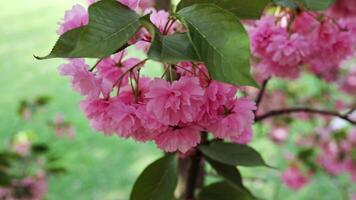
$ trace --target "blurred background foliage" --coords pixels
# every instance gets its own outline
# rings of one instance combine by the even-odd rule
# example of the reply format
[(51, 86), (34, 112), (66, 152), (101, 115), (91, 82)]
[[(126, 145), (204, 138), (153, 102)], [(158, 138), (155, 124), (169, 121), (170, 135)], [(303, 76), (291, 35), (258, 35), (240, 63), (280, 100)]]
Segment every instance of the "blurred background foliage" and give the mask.
[[(75, 0), (16, 0), (6, 1), (2, 0), (0, 4), (0, 21), (2, 25), (0, 31), (0, 149), (4, 149), (13, 134), (23, 130), (32, 131), (37, 133), (35, 141), (49, 143), (56, 154), (60, 156), (67, 170), (65, 174), (50, 179), (48, 199), (53, 200), (73, 199), (78, 200), (127, 200), (134, 181), (142, 170), (151, 162), (162, 154), (152, 143), (138, 144), (133, 141), (120, 139), (116, 137), (106, 137), (91, 130), (88, 122), (80, 111), (78, 104), (82, 98), (72, 91), (68, 79), (58, 76), (57, 67), (62, 61), (58, 59), (39, 62), (33, 58), (33, 54), (44, 55), (56, 39), (57, 22), (63, 17), (65, 11), (79, 1)], [(246, 183), (257, 196), (268, 199), (279, 200), (341, 200), (346, 192), (342, 190), (349, 182), (349, 177), (345, 176), (333, 178), (321, 173), (314, 177), (312, 183), (296, 193), (281, 184), (279, 171), (263, 168), (242, 169)], [(311, 75), (306, 74), (299, 80), (293, 83), (274, 79), (268, 89), (278, 89), (291, 95), (287, 103), (294, 106), (296, 102), (308, 102), (307, 98), (320, 99), (326, 109), (333, 109), (335, 101), (339, 98), (348, 101), (353, 101), (340, 95), (337, 87), (326, 83)], [(252, 145), (261, 152), (267, 162), (284, 170), (287, 164), (284, 158), (284, 154), (290, 152), (297, 152), (294, 142), (297, 137), (302, 134), (313, 134), (318, 123), (314, 121), (310, 123), (302, 120), (292, 119), (288, 142), (283, 146), (277, 146), (266, 138), (270, 127), (255, 125), (255, 139)], [(48, 106), (41, 110), (29, 121), (25, 121), (18, 116), (18, 109), (24, 99), (32, 100), (41, 95), (49, 96), (51, 100)], [(58, 139), (47, 122), (57, 113), (62, 113), (76, 130), (76, 135), (73, 139), (65, 138)], [(159, 69), (152, 67), (145, 71), (149, 74), (155, 75)]]

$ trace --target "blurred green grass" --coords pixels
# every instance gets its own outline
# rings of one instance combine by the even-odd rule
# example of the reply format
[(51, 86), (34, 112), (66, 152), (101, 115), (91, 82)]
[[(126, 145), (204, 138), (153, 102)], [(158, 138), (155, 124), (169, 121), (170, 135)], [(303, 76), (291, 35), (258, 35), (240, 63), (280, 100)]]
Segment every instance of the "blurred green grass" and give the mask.
[[(43, 55), (47, 53), (57, 38), (56, 31), (58, 21), (63, 17), (64, 11), (79, 1), (71, 0), (54, 1), (50, 0), (13, 0), (11, 1), (0, 1), (0, 21), (2, 25), (0, 30), (0, 142), (2, 149), (11, 134), (23, 129), (34, 130), (39, 136), (38, 141), (49, 141), (54, 147), (53, 151), (63, 158), (63, 163), (68, 166), (68, 174), (51, 178), (48, 199), (53, 200), (73, 199), (80, 200), (127, 200), (130, 189), (135, 179), (145, 166), (161, 154), (155, 148), (153, 144), (142, 144), (138, 145), (131, 141), (123, 140), (116, 137), (105, 137), (101, 134), (95, 133), (91, 130), (87, 121), (79, 110), (78, 103), (83, 98), (73, 93), (67, 79), (59, 76), (57, 72), (57, 66), (64, 61), (58, 60), (38, 61), (33, 58), (33, 54)], [(19, 120), (16, 111), (20, 100), (34, 98), (39, 95), (49, 95), (52, 100), (46, 112), (39, 113), (31, 123), (25, 123)], [(48, 119), (52, 118), (54, 114), (59, 112), (63, 113), (68, 120), (72, 122), (78, 133), (74, 140), (61, 139), (56, 141), (52, 131), (45, 124)]]
[[(57, 72), (57, 67), (63, 60), (56, 60), (36, 61), (32, 54), (45, 55), (58, 37), (56, 36), (57, 22), (63, 17), (64, 11), (79, 1), (71, 0), (54, 1), (50, 0), (13, 0), (9, 1), (0, 1), (0, 21), (2, 25), (0, 31), (0, 147), (4, 147), (10, 135), (24, 129), (32, 130), (39, 134), (38, 141), (48, 141), (54, 147), (53, 151), (63, 158), (63, 163), (67, 165), (69, 172), (64, 175), (50, 179), (48, 200), (127, 200), (133, 182), (146, 165), (162, 154), (151, 143), (137, 145), (134, 141), (123, 140), (116, 137), (105, 137), (99, 133), (94, 133), (90, 128), (88, 122), (79, 110), (78, 103), (83, 98), (73, 92), (67, 79), (59, 76)], [(335, 184), (328, 178), (319, 174), (310, 185), (297, 193), (290, 190), (280, 184), (278, 171), (260, 168), (242, 169), (245, 177), (257, 177), (267, 179), (263, 181), (246, 180), (247, 184), (252, 187), (258, 196), (267, 198), (273, 194), (277, 188), (279, 196), (272, 200), (336, 200), (341, 199), (341, 195)], [(39, 95), (51, 95), (52, 100), (46, 112), (42, 112), (30, 123), (25, 123), (18, 118), (16, 110), (20, 100), (33, 98)], [(45, 122), (59, 112), (63, 113), (68, 120), (72, 122), (78, 132), (74, 140), (63, 139), (57, 140)], [(272, 165), (284, 168), (285, 162), (282, 156), (286, 152), (265, 139), (256, 139), (253, 144), (256, 148), (260, 150), (267, 161)], [(315, 78), (307, 77), (293, 89), (304, 91), (304, 94), (319, 95), (320, 91), (315, 91), (310, 85), (315, 85)], [(307, 127), (301, 122), (296, 121), (292, 135), (312, 131), (314, 127)], [(267, 130), (262, 127), (255, 127), (255, 133), (258, 138), (266, 137)], [(157, 69), (149, 68), (148, 73), (157, 74)]]

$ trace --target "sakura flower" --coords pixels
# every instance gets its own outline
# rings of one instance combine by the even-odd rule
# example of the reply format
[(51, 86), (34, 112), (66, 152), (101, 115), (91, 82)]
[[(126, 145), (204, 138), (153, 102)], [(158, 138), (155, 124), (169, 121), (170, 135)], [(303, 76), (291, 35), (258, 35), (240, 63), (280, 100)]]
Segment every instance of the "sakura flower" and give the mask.
[(131, 105), (127, 105), (118, 100), (116, 100), (111, 104), (109, 108), (108, 114), (112, 117), (115, 124), (114, 126), (115, 128), (115, 132), (121, 137), (127, 138), (141, 126), (140, 122), (137, 116), (136, 115), (136, 109), (135, 107)]
[(136, 131), (132, 133), (132, 136), (135, 140), (144, 142), (149, 140), (153, 140), (157, 135), (168, 129), (168, 127), (164, 125), (157, 120), (153, 114), (147, 112), (146, 107), (145, 105), (140, 105), (136, 110), (136, 115), (137, 117), (140, 121), (141, 125)]
[(91, 121), (91, 126), (97, 131), (101, 131), (105, 133), (107, 135), (112, 135), (115, 131), (115, 120), (114, 122), (113, 117), (110, 112), (109, 114), (111, 104), (113, 100), (108, 100), (97, 98), (88, 97), (88, 98), (80, 103), (80, 106), (83, 111), (88, 119)]
[(283, 173), (282, 177), (282, 181), (289, 187), (295, 190), (299, 190), (300, 189), (309, 182), (309, 176), (308, 174), (304, 174), (297, 166), (291, 166)]
[(354, 67), (354, 70), (350, 72), (346, 75), (342, 81), (341, 89), (346, 93), (350, 94), (351, 95), (355, 95), (356, 93), (356, 71)]
[(269, 135), (269, 138), (274, 142), (278, 144), (282, 144), (283, 143), (287, 140), (288, 136), (288, 129), (286, 128), (273, 128)]
[(151, 13), (150, 18), (151, 22), (159, 29), (162, 34), (167, 35), (174, 33), (176, 26), (177, 28), (178, 23), (172, 20), (169, 19), (170, 15), (167, 11), (163, 10), (158, 10), (158, 11), (153, 8), (152, 8), (145, 10), (145, 14), (147, 14)]
[(310, 34), (320, 23), (317, 19), (317, 15), (315, 13), (311, 12), (300, 12), (293, 21), (292, 26), (292, 31), (300, 34), (306, 36)]
[(330, 20), (323, 21), (311, 34), (314, 36), (311, 36), (314, 43), (313, 47), (317, 47), (314, 54), (321, 62), (322, 60), (324, 64), (335, 65), (339, 65), (339, 63), (345, 59), (353, 53), (353, 48), (352, 37), (350, 33), (346, 31), (340, 30), (340, 27), (334, 22)]
[(351, 17), (356, 16), (356, 3), (355, 1), (345, 0), (336, 0), (334, 5), (330, 8), (330, 13), (336, 16), (345, 17)]
[(236, 98), (237, 88), (233, 86), (228, 84), (222, 83), (216, 81), (212, 81), (206, 89), (205, 94), (205, 101), (203, 107), (202, 105), (201, 115), (199, 120), (199, 124), (205, 127), (207, 127), (215, 123), (219, 120), (219, 109), (221, 109), (224, 105), (231, 104), (235, 99)]
[(219, 110), (219, 119), (217, 123), (211, 125), (208, 129), (210, 131), (214, 134), (215, 137), (222, 139), (230, 140), (237, 143), (244, 144), (248, 143), (252, 138), (252, 131), (251, 127), (254, 122), (254, 114), (253, 112), (256, 108), (255, 103), (252, 101), (247, 99), (241, 98), (242, 99), (237, 99), (232, 103), (226, 105)]
[(150, 89), (146, 96), (149, 99), (147, 103), (147, 110), (155, 115), (160, 122), (166, 125), (177, 125), (181, 122), (183, 123), (192, 122), (196, 120), (200, 111), (200, 107), (203, 103), (204, 98), (204, 90), (200, 87), (198, 78), (182, 77), (181, 79), (170, 84), (170, 83), (164, 80), (160, 79), (156, 79), (152, 81), (150, 85)]
[[(48, 184), (46, 178), (44, 175), (37, 175), (39, 176), (28, 178), (26, 178), (22, 180), (16, 181), (13, 184), (15, 189), (12, 193), (14, 199), (36, 200), (40, 200), (44, 199), (46, 192), (47, 194), (47, 190)], [(20, 191), (26, 191), (25, 193)]]
[(167, 152), (173, 152), (178, 151), (182, 153), (186, 153), (187, 152), (192, 148), (196, 146), (200, 143), (201, 138), (200, 133), (201, 129), (199, 127), (192, 125), (184, 125), (182, 126), (179, 125), (175, 126), (171, 126), (167, 131), (163, 132), (157, 136), (154, 140), (158, 147), (159, 148)]
[(60, 74), (66, 76), (70, 76), (71, 78), (72, 86), (74, 90), (85, 96), (98, 96), (102, 88), (101, 87), (101, 81), (94, 76), (88, 69), (89, 66), (85, 63), (84, 59), (70, 59), (68, 64), (64, 64), (59, 67)]
[[(140, 60), (136, 58), (126, 58), (128, 52), (122, 51), (114, 55), (104, 59), (97, 65), (97, 69), (100, 76), (105, 79), (109, 81), (112, 85), (116, 83), (122, 74), (123, 75), (129, 68), (134, 66), (140, 62)], [(128, 76), (125, 76), (123, 80), (122, 79), (122, 84), (124, 85), (126, 84), (128, 80)]]
[(288, 35), (287, 31), (283, 28), (277, 26), (275, 22), (275, 18), (271, 16), (265, 16), (258, 21), (254, 27), (250, 27), (249, 29), (252, 52), (254, 55), (262, 57), (265, 55), (267, 46), (269, 45), (272, 40), (273, 37), (279, 35), (283, 36), (287, 36)]
[(71, 10), (66, 11), (65, 15), (62, 22), (60, 22), (60, 26), (57, 32), (60, 36), (61, 35), (66, 32), (73, 29), (84, 26), (88, 24), (89, 18), (87, 10), (85, 8), (78, 4), (77, 4), (73, 6)]
[(272, 61), (280, 66), (285, 67), (297, 67), (304, 62), (304, 61), (309, 55), (309, 45), (307, 41), (299, 34), (295, 33), (290, 36), (282, 35), (276, 35), (271, 38), (271, 42), (268, 45), (266, 49), (266, 53), (270, 56)]

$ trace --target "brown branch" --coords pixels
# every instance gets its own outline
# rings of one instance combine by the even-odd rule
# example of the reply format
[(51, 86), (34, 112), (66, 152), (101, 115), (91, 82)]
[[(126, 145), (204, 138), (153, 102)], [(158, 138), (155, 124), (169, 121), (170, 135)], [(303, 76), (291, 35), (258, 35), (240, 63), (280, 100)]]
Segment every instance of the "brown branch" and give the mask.
[(195, 154), (191, 158), (191, 164), (189, 169), (187, 181), (186, 183), (185, 200), (194, 200), (195, 198), (195, 191), (198, 185), (199, 176), (201, 175), (202, 165), (203, 158), (202, 154), (198, 149)]
[(342, 114), (338, 112), (334, 111), (318, 110), (320, 109), (306, 108), (302, 107), (300, 108), (285, 108), (287, 109), (274, 110), (266, 113), (259, 116), (256, 116), (255, 121), (256, 122), (260, 122), (266, 119), (273, 117), (295, 113), (299, 113), (302, 112), (312, 114), (317, 114), (321, 115), (338, 117), (345, 120), (354, 125), (356, 125), (356, 121), (352, 120), (349, 116), (355, 109), (356, 108), (351, 109), (352, 112), (347, 112), (347, 114)]
[(271, 78), (267, 78), (267, 79), (263, 81), (261, 89), (258, 94), (257, 98), (256, 99), (256, 105), (257, 109), (254, 112), (254, 114), (256, 114), (258, 110), (259, 106), (261, 103), (263, 99), (263, 97), (267, 88), (268, 83), (270, 79)]

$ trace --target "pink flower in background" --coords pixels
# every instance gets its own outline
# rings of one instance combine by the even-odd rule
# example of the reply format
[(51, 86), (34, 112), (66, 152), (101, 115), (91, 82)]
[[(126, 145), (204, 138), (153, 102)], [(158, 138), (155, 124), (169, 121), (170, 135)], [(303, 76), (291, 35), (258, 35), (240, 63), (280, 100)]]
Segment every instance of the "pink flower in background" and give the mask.
[(88, 24), (89, 18), (87, 10), (85, 8), (78, 4), (77, 4), (73, 6), (71, 10), (66, 11), (65, 15), (62, 22), (60, 22), (60, 26), (57, 32), (60, 35), (70, 30), (84, 26)]
[(269, 59), (265, 59), (261, 60), (262, 61), (253, 67), (260, 72), (257, 72), (264, 75), (264, 79), (265, 79), (271, 76), (283, 77), (291, 79), (295, 79), (299, 77), (300, 72), (298, 67), (296, 66), (286, 66), (278, 65), (280, 64), (274, 62), (268, 58)]
[(196, 120), (199, 114), (200, 108), (203, 103), (204, 98), (204, 90), (200, 87), (198, 78), (183, 77), (179, 80), (175, 81), (171, 84), (167, 81), (160, 79), (154, 79), (150, 85), (150, 89), (146, 96), (149, 99), (147, 103), (147, 110), (155, 115), (160, 122), (166, 125), (177, 125), (182, 122), (183, 123), (192, 122)]
[(276, 35), (271, 38), (271, 42), (268, 45), (266, 49), (266, 53), (271, 60), (275, 63), (282, 67), (290, 67), (288, 68), (297, 67), (305, 62), (310, 53), (309, 48), (310, 48), (308, 42), (300, 34), (295, 33), (290, 36), (284, 35)]
[(308, 183), (310, 178), (310, 174), (305, 174), (296, 166), (291, 166), (283, 173), (282, 177), (282, 181), (289, 187), (295, 190), (299, 190), (300, 189)]
[(287, 128), (283, 128), (277, 127), (279, 128), (273, 128), (269, 134), (269, 138), (274, 142), (278, 144), (282, 144), (283, 143), (287, 140), (288, 136), (288, 134), (289, 130)]
[(171, 126), (167, 131), (163, 132), (157, 136), (154, 140), (158, 147), (159, 148), (167, 152), (173, 152), (178, 151), (182, 153), (185, 153), (191, 149), (199, 144), (201, 139), (200, 133), (201, 129), (199, 127), (192, 125), (179, 125), (175, 126)]
[(340, 30), (340, 27), (334, 21), (330, 20), (326, 20), (321, 23), (311, 34), (312, 34), (311, 38), (314, 43), (315, 51), (314, 56), (322, 62), (326, 64), (333, 65), (339, 65), (341, 61), (342, 61), (352, 54), (353, 50), (352, 41), (352, 37), (350, 33), (346, 31)]
[(61, 137), (65, 136), (72, 139), (74, 138), (76, 133), (74, 127), (67, 121), (65, 119), (64, 115), (61, 113), (57, 113), (51, 123), (49, 124), (53, 127), (57, 137)]
[(23, 156), (27, 156), (30, 153), (32, 144), (31, 143), (30, 141), (18, 141), (20, 142), (16, 142), (13, 146), (14, 151), (19, 155)]
[(353, 70), (349, 70), (351, 71), (343, 78), (341, 86), (342, 91), (351, 95), (356, 95), (356, 69), (354, 66)]
[(288, 36), (288, 35), (287, 31), (283, 28), (277, 26), (275, 21), (277, 20), (274, 17), (270, 16), (264, 16), (266, 17), (262, 17), (259, 21), (257, 21), (255, 26), (249, 28), (250, 37), (252, 52), (254, 55), (262, 57), (266, 55), (266, 50), (268, 46), (272, 41), (274, 36)]
[(248, 143), (252, 138), (252, 131), (251, 127), (254, 122), (254, 114), (253, 112), (256, 108), (255, 104), (253, 101), (246, 99), (236, 99), (230, 104), (224, 105), (219, 111), (219, 119), (216, 123), (211, 125), (208, 130), (212, 132), (215, 137), (232, 141), (237, 143), (244, 144)]
[(329, 12), (334, 15), (336, 16), (343, 17), (352, 17), (356, 16), (356, 2), (351, 0), (336, 0), (335, 4), (331, 7)]
[(320, 23), (317, 19), (317, 17), (316, 13), (310, 12), (303, 12), (299, 14), (298, 14), (294, 20), (292, 24), (292, 31), (298, 33), (302, 35), (307, 36), (317, 27), (321, 24)]
[(139, 7), (143, 9), (144, 10), (150, 7), (153, 7), (155, 3), (155, 0), (140, 0), (139, 3)]
[(352, 200), (356, 200), (356, 193), (354, 193), (352, 197)]
[(97, 78), (95, 77), (93, 73), (89, 72), (88, 68), (89, 66), (85, 63), (84, 59), (70, 59), (68, 64), (64, 64), (59, 67), (60, 74), (64, 76), (70, 76), (71, 78), (72, 85), (73, 89), (81, 94), (81, 95), (86, 96), (98, 96), (102, 88), (101, 87), (101, 81)]
[(310, 71), (321, 77), (325, 80), (329, 82), (333, 82), (333, 81), (337, 80), (339, 74), (340, 68), (339, 70), (339, 65), (330, 63), (327, 63), (322, 60), (318, 59), (317, 59), (310, 61), (310, 65), (309, 67)]

